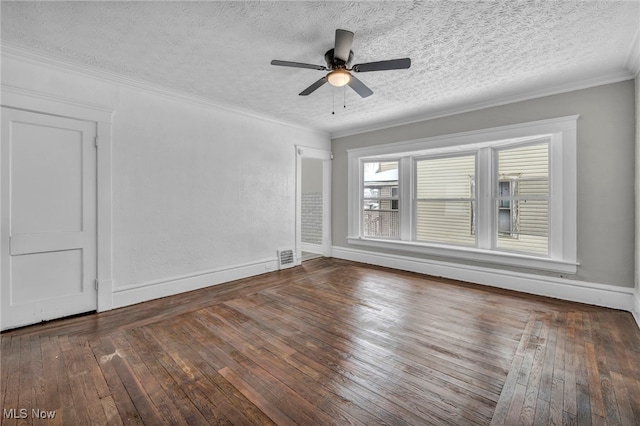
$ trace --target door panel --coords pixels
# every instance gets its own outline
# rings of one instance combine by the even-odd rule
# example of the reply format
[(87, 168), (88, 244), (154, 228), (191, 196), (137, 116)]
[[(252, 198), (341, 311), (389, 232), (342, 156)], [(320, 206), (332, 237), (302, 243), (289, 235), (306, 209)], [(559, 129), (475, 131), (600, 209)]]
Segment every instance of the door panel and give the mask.
[[(59, 299), (80, 294), (83, 288), (82, 275), (82, 250), (73, 250), (55, 251), (16, 256), (12, 256), (12, 281), (17, 284), (12, 289), (12, 301), (15, 306), (23, 306), (30, 303), (37, 302), (45, 303), (49, 300)], [(57, 301), (62, 304), (62, 299)]]
[(6, 108), (2, 108), (2, 150), (1, 154), (2, 218), (1, 266), (2, 286), (2, 329), (8, 328), (94, 310), (98, 307), (94, 283), (96, 272), (96, 174), (95, 123), (40, 114)]
[(82, 231), (82, 201), (83, 133), (74, 129), (62, 129), (28, 123), (13, 122), (11, 126), (11, 196), (11, 227), (12, 235), (27, 233), (64, 231)]

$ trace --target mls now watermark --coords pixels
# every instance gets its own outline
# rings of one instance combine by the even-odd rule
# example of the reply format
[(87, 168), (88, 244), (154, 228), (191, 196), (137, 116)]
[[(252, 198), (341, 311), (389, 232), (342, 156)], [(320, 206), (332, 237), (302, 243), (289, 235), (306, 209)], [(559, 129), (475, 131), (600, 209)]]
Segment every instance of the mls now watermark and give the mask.
[(29, 418), (42, 419), (54, 419), (56, 415), (56, 411), (52, 411), (37, 409), (33, 409), (29, 410), (25, 408), (12, 408), (10, 409), (3, 409), (3, 417), (6, 419), (25, 419)]

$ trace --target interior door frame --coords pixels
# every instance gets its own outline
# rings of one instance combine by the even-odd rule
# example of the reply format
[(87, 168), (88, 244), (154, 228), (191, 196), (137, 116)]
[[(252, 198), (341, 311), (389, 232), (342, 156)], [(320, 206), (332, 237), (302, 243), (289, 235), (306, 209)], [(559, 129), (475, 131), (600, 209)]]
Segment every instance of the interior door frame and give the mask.
[(110, 310), (113, 306), (112, 291), (113, 284), (112, 271), (112, 125), (113, 111), (105, 107), (86, 104), (73, 100), (9, 86), (4, 85), (0, 87), (0, 106), (38, 113), (91, 122), (96, 124), (97, 145), (96, 172), (97, 186), (96, 191), (97, 203), (96, 208), (97, 216), (96, 220), (97, 240), (97, 269), (96, 274), (98, 282), (97, 301), (97, 312)]
[(295, 236), (296, 264), (301, 264), (302, 260), (302, 177), (302, 159), (315, 159), (322, 160), (323, 182), (322, 186), (323, 200), (323, 217), (322, 256), (330, 257), (332, 244), (331, 237), (331, 172), (333, 155), (330, 151), (314, 148), (296, 145), (296, 225)]

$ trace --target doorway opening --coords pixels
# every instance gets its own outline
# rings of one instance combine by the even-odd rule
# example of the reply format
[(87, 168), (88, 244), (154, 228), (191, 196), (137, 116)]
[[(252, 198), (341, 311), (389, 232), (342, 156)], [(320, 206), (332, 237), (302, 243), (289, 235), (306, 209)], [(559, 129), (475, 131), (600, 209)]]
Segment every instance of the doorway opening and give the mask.
[(330, 186), (331, 152), (299, 147), (297, 149), (298, 157), (297, 220), (297, 257), (300, 262), (330, 255)]

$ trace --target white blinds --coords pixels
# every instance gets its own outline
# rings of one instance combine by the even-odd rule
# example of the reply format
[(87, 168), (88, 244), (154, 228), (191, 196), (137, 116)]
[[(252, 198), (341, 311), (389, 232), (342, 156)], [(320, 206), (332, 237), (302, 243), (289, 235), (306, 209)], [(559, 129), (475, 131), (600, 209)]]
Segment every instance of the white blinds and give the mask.
[(549, 204), (549, 146), (546, 142), (533, 145), (529, 145), (497, 151), (497, 173), (496, 204), (499, 227), (497, 242), (497, 248), (543, 254), (548, 254)]
[(426, 159), (416, 161), (416, 240), (421, 241), (466, 245), (475, 245), (475, 181), (476, 155), (465, 155), (452, 157)]

